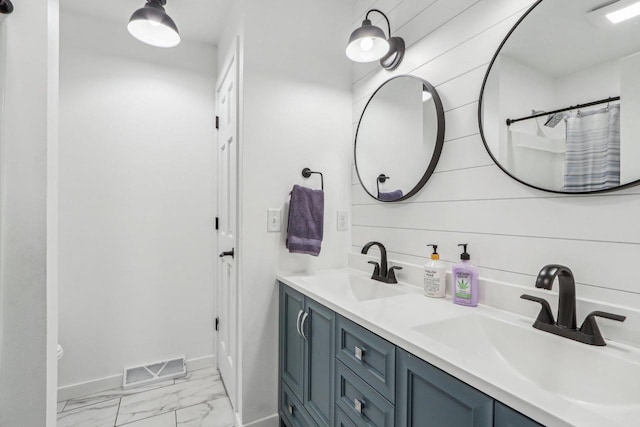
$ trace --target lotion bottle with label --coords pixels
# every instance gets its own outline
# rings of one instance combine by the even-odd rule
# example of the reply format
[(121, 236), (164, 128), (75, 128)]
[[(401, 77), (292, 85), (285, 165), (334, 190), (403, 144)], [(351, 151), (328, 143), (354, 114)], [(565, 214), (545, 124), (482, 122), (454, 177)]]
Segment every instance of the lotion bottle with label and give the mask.
[(470, 256), (467, 252), (467, 244), (458, 244), (464, 248), (461, 257), (461, 261), (453, 266), (452, 271), (452, 278), (453, 284), (452, 288), (453, 300), (456, 304), (474, 307), (477, 306), (479, 297), (479, 287), (478, 285), (479, 271), (478, 267), (470, 263)]
[(433, 247), (433, 253), (431, 256), (431, 260), (426, 263), (424, 267), (424, 294), (429, 297), (437, 298), (441, 298), (445, 297), (446, 289), (446, 266), (443, 262), (439, 261), (439, 255), (437, 252), (437, 245), (430, 244), (426, 246)]

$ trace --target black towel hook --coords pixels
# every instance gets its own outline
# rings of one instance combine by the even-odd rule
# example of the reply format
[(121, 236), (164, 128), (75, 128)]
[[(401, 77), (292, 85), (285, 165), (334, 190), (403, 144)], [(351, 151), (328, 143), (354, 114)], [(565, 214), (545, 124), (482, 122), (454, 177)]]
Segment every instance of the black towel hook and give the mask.
[(379, 187), (380, 183), (384, 183), (391, 177), (384, 175), (386, 174), (381, 174), (377, 177), (376, 181), (378, 198), (380, 197), (380, 189)]
[(307, 167), (302, 170), (302, 175), (304, 178), (308, 178), (312, 175), (310, 174), (319, 174), (321, 178), (321, 187), (323, 191), (324, 189), (323, 175), (322, 173), (317, 171), (313, 171), (309, 168)]

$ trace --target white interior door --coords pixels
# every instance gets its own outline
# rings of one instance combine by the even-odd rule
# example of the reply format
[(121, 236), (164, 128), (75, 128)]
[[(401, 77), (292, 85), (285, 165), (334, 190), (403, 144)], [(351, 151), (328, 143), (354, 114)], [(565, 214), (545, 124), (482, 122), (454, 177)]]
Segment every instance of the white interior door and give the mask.
[(218, 137), (217, 167), (218, 205), (218, 251), (219, 255), (217, 296), (218, 306), (217, 363), (231, 402), (236, 411), (238, 327), (236, 253), (237, 231), (237, 90), (237, 65), (235, 55), (224, 73), (217, 87)]

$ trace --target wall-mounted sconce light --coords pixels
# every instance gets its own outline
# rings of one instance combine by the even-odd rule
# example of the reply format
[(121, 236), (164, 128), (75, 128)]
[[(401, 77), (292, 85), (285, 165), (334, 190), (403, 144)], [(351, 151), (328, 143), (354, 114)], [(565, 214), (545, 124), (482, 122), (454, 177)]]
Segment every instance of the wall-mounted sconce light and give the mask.
[[(371, 62), (379, 60), (382, 67), (388, 70), (392, 70), (398, 67), (401, 62), (404, 55), (405, 48), (405, 44), (403, 39), (399, 37), (391, 37), (391, 32), (389, 20), (385, 14), (377, 9), (371, 9), (367, 13), (361, 27), (357, 29), (351, 34), (346, 50), (347, 57), (356, 62)], [(382, 15), (387, 22), (389, 39), (386, 37), (382, 29), (373, 25), (369, 19), (370, 12), (376, 12)]]
[[(12, 13), (14, 9), (14, 7), (11, 1), (9, 0), (0, 0), (0, 15), (8, 15)], [(0, 16), (0, 21), (2, 20), (2, 16)]]
[(135, 11), (131, 17), (127, 27), (131, 35), (137, 39), (147, 44), (157, 47), (170, 48), (178, 45), (181, 39), (176, 25), (172, 18), (166, 13), (164, 7), (166, 0), (147, 0), (144, 7)]

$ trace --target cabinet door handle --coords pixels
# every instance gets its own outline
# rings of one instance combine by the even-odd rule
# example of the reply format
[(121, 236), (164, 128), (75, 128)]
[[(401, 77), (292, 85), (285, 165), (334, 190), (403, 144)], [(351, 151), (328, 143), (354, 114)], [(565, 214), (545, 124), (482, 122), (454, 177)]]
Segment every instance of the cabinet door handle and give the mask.
[(299, 310), (299, 312), (297, 318), (296, 325), (297, 331), (300, 336), (302, 336), (302, 334), (300, 326), (300, 320), (301, 316), (304, 312), (303, 310)]
[(288, 413), (289, 411), (290, 415), (293, 415), (294, 411), (294, 407), (292, 405), (288, 405)]
[(308, 337), (306, 336), (304, 328), (305, 322), (307, 319), (309, 315), (305, 312), (302, 318), (301, 323), (300, 330), (301, 328), (302, 337), (307, 341), (308, 341)]
[(360, 415), (365, 405), (365, 403), (357, 399), (354, 399), (354, 408)]
[(231, 256), (231, 258), (234, 258), (234, 248), (233, 248), (229, 251), (227, 251), (220, 253), (219, 257), (222, 258), (226, 256)]
[(363, 357), (364, 357), (365, 349), (361, 348), (356, 346), (354, 351), (354, 355), (356, 359), (362, 361)]

